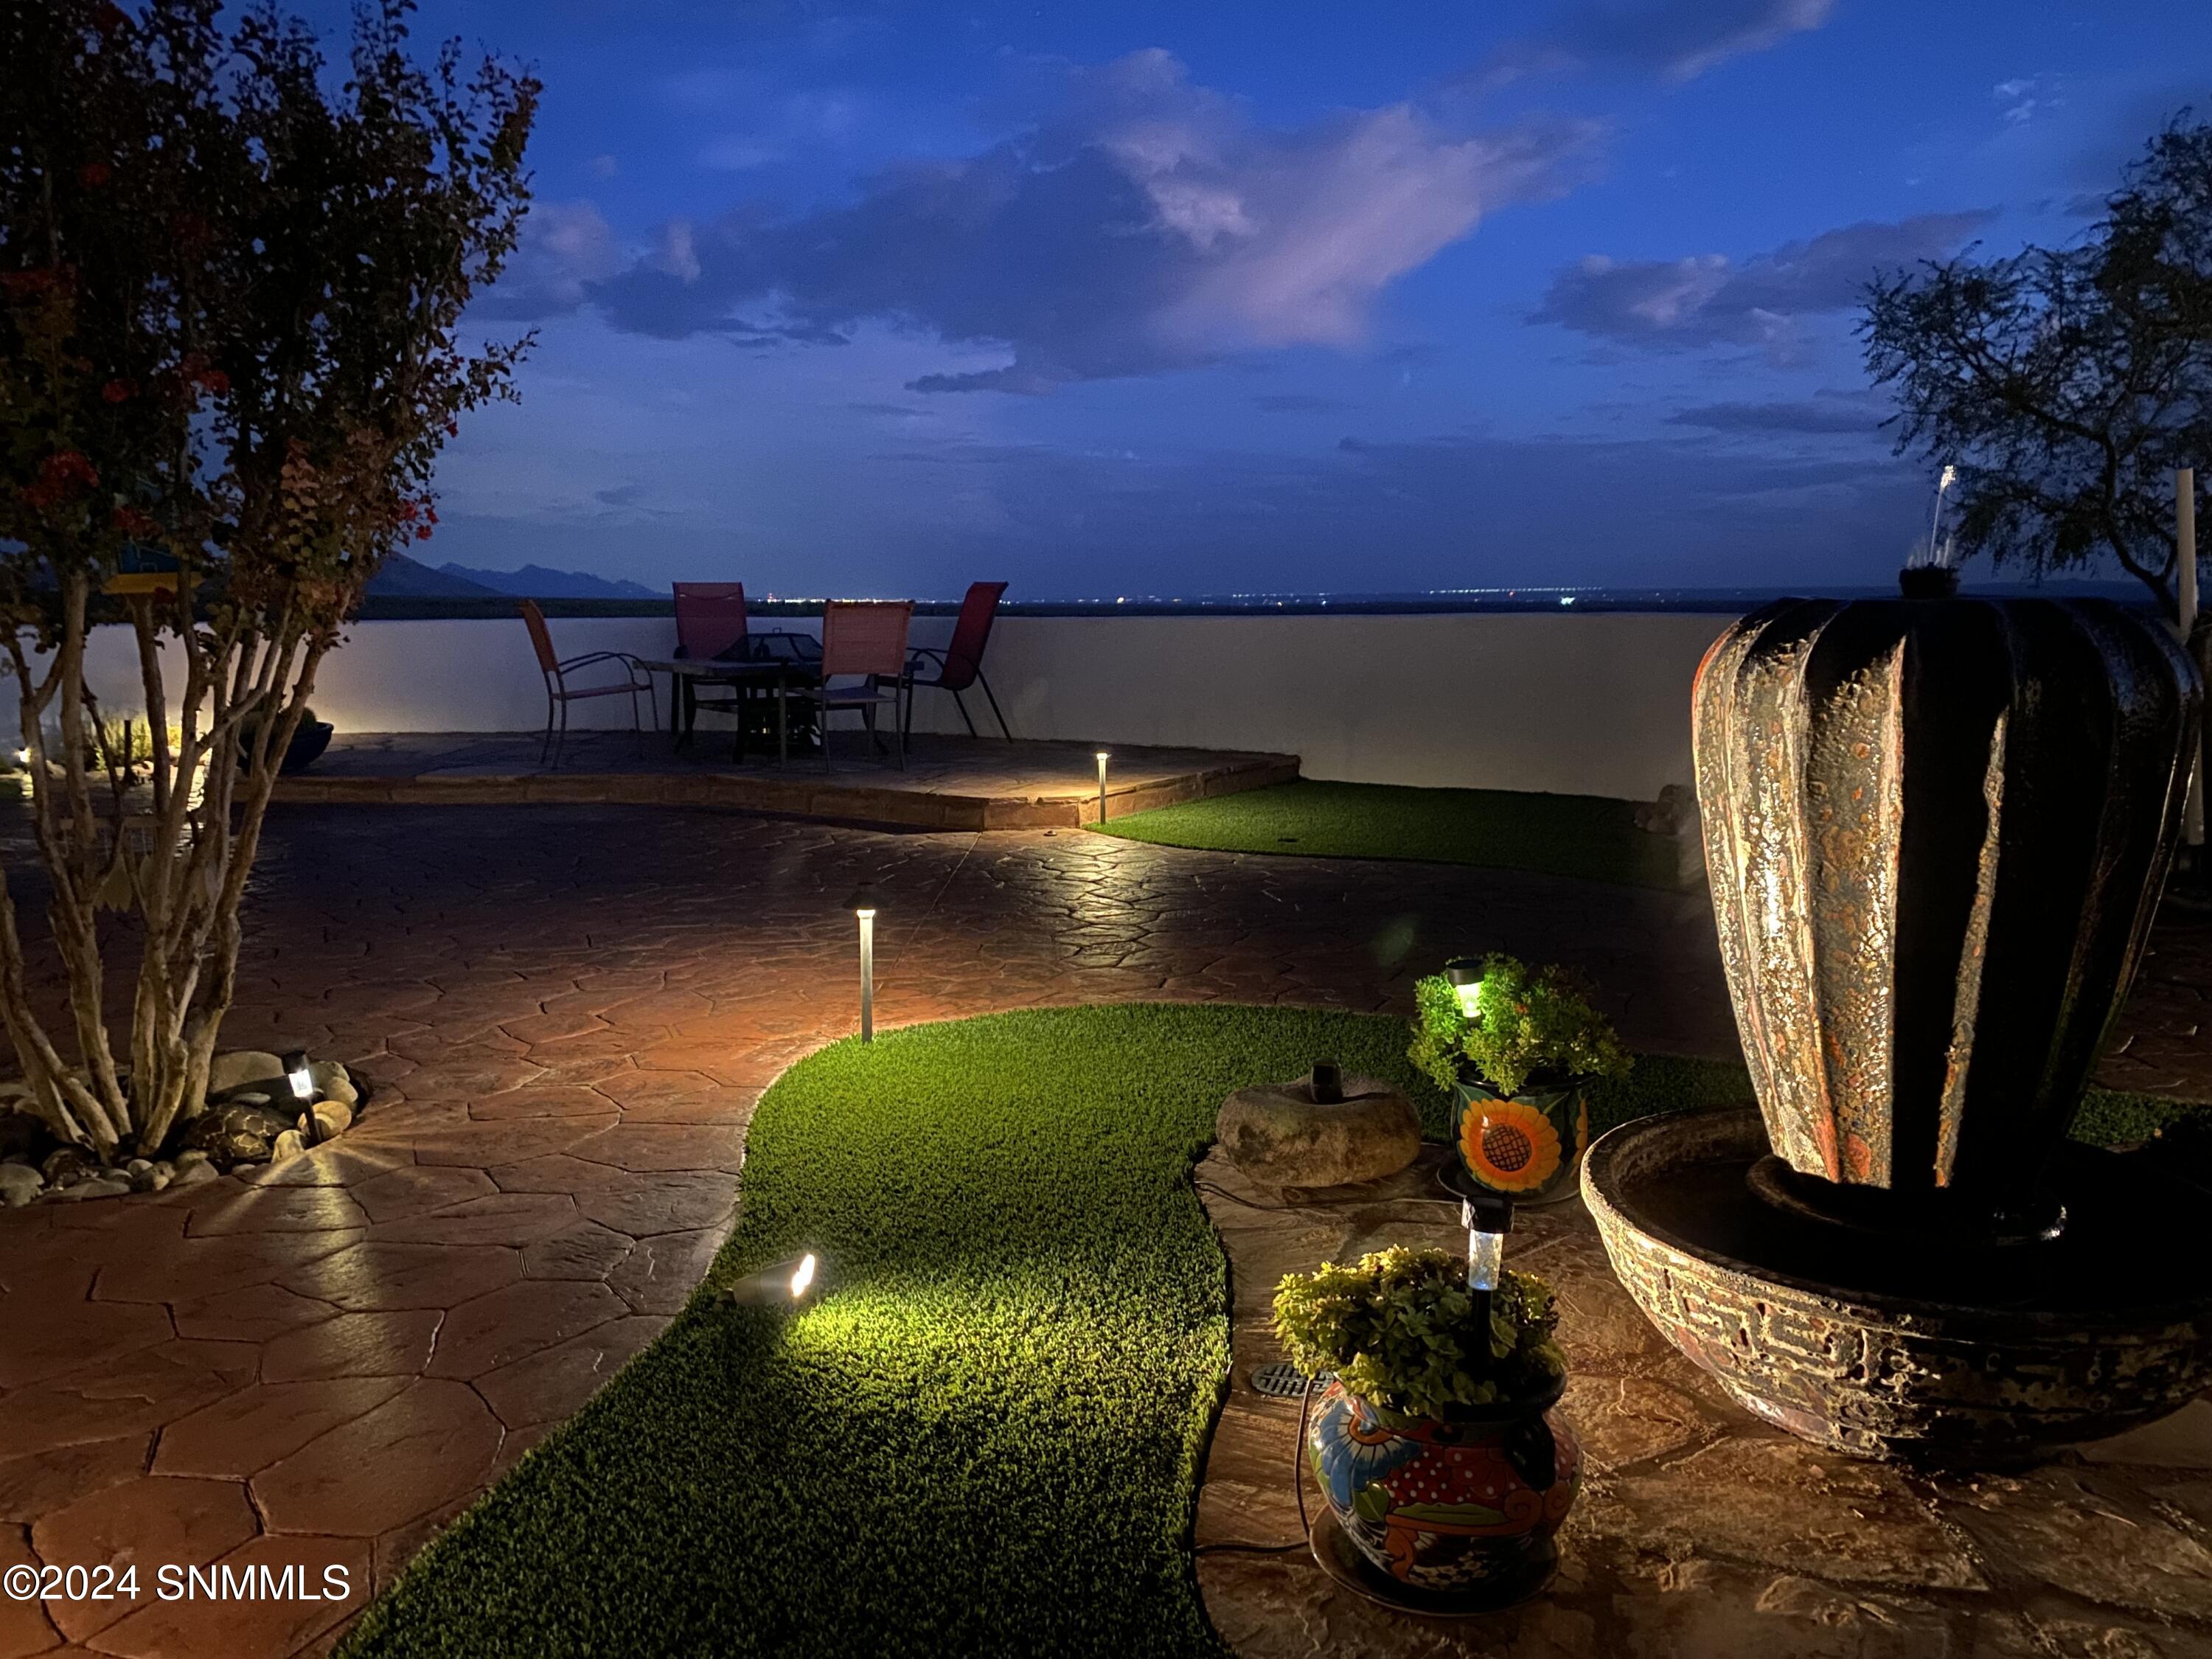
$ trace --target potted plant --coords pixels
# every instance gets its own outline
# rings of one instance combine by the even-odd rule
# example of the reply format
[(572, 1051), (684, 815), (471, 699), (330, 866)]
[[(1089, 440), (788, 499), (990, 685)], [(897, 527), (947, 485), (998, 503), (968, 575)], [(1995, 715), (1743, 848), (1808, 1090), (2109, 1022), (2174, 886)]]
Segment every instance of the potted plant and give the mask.
[(1553, 1336), (1557, 1316), (1550, 1288), (1534, 1275), (1505, 1270), (1492, 1292), (1469, 1286), (1466, 1261), (1448, 1250), (1395, 1248), (1282, 1279), (1274, 1297), (1274, 1328), (1293, 1363), (1310, 1377), (1333, 1372), (1310, 1418), (1305, 1453), (1337, 1528), (1389, 1587), (1462, 1605), (1495, 1604), (1525, 1595), (1547, 1578), (1557, 1559), (1553, 1537), (1571, 1506), (1579, 1482), (1580, 1451), (1570, 1431), (1547, 1416), (1565, 1386), (1565, 1360)]
[(1549, 1202), (1573, 1194), (1589, 1137), (1588, 1085), (1626, 1075), (1632, 1060), (1568, 970), (1556, 964), (1534, 970), (1512, 957), (1494, 953), (1477, 962), (1455, 962), (1443, 974), (1418, 981), (1411, 1060), (1453, 1095), (1452, 1139), (1461, 1176), (1474, 1188), (1502, 1194), (1523, 1205)]

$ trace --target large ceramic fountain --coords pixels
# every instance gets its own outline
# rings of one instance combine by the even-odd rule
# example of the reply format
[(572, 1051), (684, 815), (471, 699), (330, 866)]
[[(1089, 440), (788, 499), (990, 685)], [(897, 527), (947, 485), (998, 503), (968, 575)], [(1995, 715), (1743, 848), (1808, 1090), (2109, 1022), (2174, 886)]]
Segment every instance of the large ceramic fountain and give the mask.
[(2203, 694), (2195, 667), (2157, 623), (2104, 603), (1937, 598), (1849, 603), (1785, 599), (1742, 620), (1708, 653), (1694, 692), (1698, 782), (1721, 949), (1760, 1110), (1647, 1119), (1610, 1133), (1588, 1156), (1583, 1188), (1619, 1275), (1662, 1332), (1746, 1406), (1806, 1438), (1856, 1454), (1990, 1465), (2113, 1432), (2173, 1410), (2212, 1381), (2212, 1288), (2201, 1266), (2207, 1195), (2143, 1159), (2094, 1151), (2068, 1139), (2102, 1040), (2138, 966), (2176, 836)]

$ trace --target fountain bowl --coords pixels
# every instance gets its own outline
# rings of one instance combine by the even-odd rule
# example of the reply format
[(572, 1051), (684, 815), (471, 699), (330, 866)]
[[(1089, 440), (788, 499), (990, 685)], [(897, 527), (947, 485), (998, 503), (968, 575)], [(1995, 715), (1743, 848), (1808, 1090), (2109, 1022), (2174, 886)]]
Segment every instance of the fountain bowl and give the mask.
[(2058, 1447), (2108, 1437), (2172, 1413), (2212, 1382), (2212, 1285), (2199, 1269), (2212, 1195), (2156, 1168), (2154, 1159), (2068, 1144), (2050, 1170), (2049, 1188), (2066, 1216), (2058, 1236), (1980, 1245), (1861, 1231), (1759, 1198), (1750, 1175), (1770, 1150), (1760, 1114), (1748, 1109), (1650, 1117), (1611, 1131), (1589, 1150), (1582, 1188), (1619, 1279), (1662, 1334), (1751, 1412), (1805, 1439), (1852, 1455), (1959, 1468), (1996, 1469), (2030, 1463)]

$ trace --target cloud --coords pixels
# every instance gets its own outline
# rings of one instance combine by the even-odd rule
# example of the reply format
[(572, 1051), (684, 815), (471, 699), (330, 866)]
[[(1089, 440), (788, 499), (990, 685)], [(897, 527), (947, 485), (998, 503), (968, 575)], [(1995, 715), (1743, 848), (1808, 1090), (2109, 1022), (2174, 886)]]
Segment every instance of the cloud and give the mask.
[(1600, 133), (1593, 123), (1531, 123), (1498, 132), (1460, 131), (1406, 103), (1346, 113), (1291, 131), (1261, 127), (1237, 100), (1189, 83), (1179, 61), (1150, 50), (1097, 68), (1066, 70), (1055, 113), (1030, 131), (966, 158), (908, 161), (864, 182), (855, 202), (786, 219), (747, 204), (708, 222), (672, 222), (657, 252), (590, 288), (616, 328), (663, 337), (779, 330), (784, 338), (839, 338), (862, 319), (884, 319), (955, 345), (1006, 350), (1006, 363), (921, 375), (910, 390), (1042, 392), (1066, 383), (1198, 366), (1239, 351), (1293, 345), (1353, 346), (1363, 341), (1376, 296), (1502, 207), (1560, 194), (1583, 175)]
[(2058, 77), (2041, 75), (2008, 79), (1992, 87), (1990, 96), (1999, 106), (2002, 121), (2008, 127), (2022, 127), (2033, 121), (2039, 114), (2065, 106), (2066, 100), (2058, 92)]
[(1352, 407), (1348, 401), (1339, 397), (1300, 393), (1267, 393), (1255, 395), (1252, 399), (1254, 405), (1263, 412), (1283, 414), (1320, 413), (1340, 410)]
[(1601, 0), (1571, 12), (1559, 38), (1567, 51), (1587, 60), (1623, 62), (1654, 69), (1676, 81), (1689, 80), (1731, 58), (1770, 49), (1792, 35), (1820, 28), (1833, 10), (1834, 0)]
[(1988, 210), (1920, 216), (1895, 223), (1864, 222), (1786, 245), (1738, 264), (1717, 252), (1666, 261), (1620, 261), (1595, 255), (1556, 273), (1541, 305), (1529, 318), (1620, 344), (1662, 349), (1729, 344), (1759, 346), (1779, 363), (1801, 360), (1804, 354), (1802, 319), (1856, 307), (1863, 285), (1876, 270), (1948, 255), (1995, 216)]
[(1670, 424), (1743, 434), (1844, 434), (1878, 435), (1881, 422), (1893, 411), (1892, 404), (1868, 392), (1821, 390), (1808, 399), (1763, 402), (1719, 402), (1682, 409), (1668, 418)]
[(1624, 65), (1680, 82), (1692, 79), (1729, 59), (1770, 49), (1793, 35), (1818, 29), (1832, 15), (1836, 0), (1588, 0), (1570, 9), (1557, 29), (1545, 37), (1506, 42), (1490, 53), (1481, 64), (1452, 83), (1455, 90), (1480, 94), (1522, 79), (1592, 64)]
[(591, 201), (539, 201), (532, 204), (522, 223), (517, 248), (497, 284), (477, 303), (480, 311), (487, 316), (532, 320), (575, 312), (586, 300), (590, 283), (618, 272), (627, 262), (610, 226)]
[(642, 483), (632, 483), (593, 491), (593, 499), (605, 506), (617, 507), (635, 506), (643, 500), (648, 492)]

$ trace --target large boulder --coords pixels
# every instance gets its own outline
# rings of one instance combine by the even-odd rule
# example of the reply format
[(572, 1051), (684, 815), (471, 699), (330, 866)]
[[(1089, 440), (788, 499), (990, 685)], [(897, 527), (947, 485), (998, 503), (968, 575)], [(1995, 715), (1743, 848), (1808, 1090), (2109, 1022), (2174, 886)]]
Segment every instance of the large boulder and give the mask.
[(1217, 1139), (1236, 1168), (1258, 1183), (1279, 1187), (1328, 1187), (1377, 1180), (1403, 1170), (1418, 1155), (1422, 1137), (1418, 1114), (1404, 1092), (1377, 1079), (1352, 1076), (1343, 1079), (1341, 1102), (1316, 1101), (1310, 1079), (1241, 1089), (1226, 1098), (1217, 1120)]
[(249, 1088), (261, 1089), (270, 1093), (288, 1092), (283, 1060), (277, 1054), (259, 1051), (241, 1050), (220, 1054), (212, 1060), (207, 1088), (207, 1099), (215, 1102)]
[(207, 1152), (225, 1167), (234, 1164), (267, 1161), (274, 1139), (292, 1128), (292, 1120), (266, 1106), (235, 1103), (213, 1106), (194, 1121), (186, 1136), (188, 1146)]

